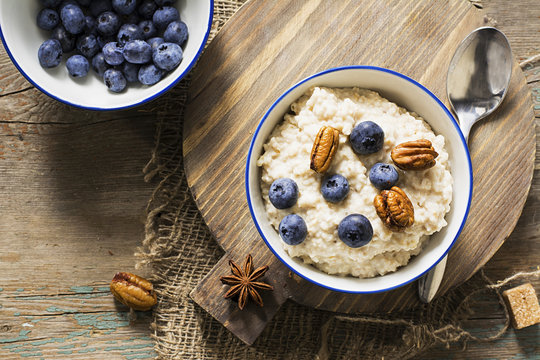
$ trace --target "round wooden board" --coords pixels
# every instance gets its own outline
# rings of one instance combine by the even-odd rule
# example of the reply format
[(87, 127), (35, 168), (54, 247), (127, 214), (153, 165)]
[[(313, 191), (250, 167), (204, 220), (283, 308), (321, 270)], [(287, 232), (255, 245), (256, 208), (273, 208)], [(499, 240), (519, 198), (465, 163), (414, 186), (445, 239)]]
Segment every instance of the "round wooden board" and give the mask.
[[(422, 83), (447, 104), (445, 92), (448, 64), (459, 42), (473, 29), (485, 25), (484, 14), (465, 0), (383, 1), (324, 1), (320, 0), (272, 1), (252, 0), (244, 5), (225, 26), (205, 51), (193, 75), (189, 102), (185, 120), (183, 150), (187, 179), (202, 215), (217, 240), (228, 253), (227, 257), (240, 261), (248, 252), (253, 254), (256, 263), (271, 262), (271, 269), (267, 277), (283, 296), (316, 308), (348, 313), (401, 310), (419, 304), (415, 283), (386, 293), (367, 295), (342, 294), (325, 290), (288, 273), (268, 250), (253, 225), (247, 205), (244, 187), (244, 175), (246, 156), (253, 132), (265, 111), (282, 92), (302, 78), (328, 68), (353, 64), (374, 65), (399, 71)], [(445, 275), (439, 294), (466, 280), (488, 261), (513, 230), (521, 213), (532, 179), (535, 151), (534, 118), (530, 96), (524, 76), (516, 62), (507, 98), (498, 111), (473, 128), (469, 142), (474, 170), (474, 188), (472, 206), (466, 226), (450, 253)], [(222, 262), (192, 294), (193, 298), (212, 314), (221, 311), (224, 324), (232, 309), (215, 295), (224, 291), (217, 280), (219, 272), (227, 271), (226, 260)], [(265, 307), (279, 307), (282, 301), (278, 299)], [(267, 315), (272, 316), (271, 310), (265, 310)]]

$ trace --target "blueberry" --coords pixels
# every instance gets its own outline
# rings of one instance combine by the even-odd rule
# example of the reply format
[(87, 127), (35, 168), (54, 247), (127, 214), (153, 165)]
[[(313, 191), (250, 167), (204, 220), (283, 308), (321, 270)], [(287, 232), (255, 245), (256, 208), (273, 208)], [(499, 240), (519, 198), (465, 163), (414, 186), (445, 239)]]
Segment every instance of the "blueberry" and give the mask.
[(83, 32), (86, 23), (85, 20), (85, 16), (80, 7), (76, 5), (70, 4), (66, 4), (62, 9), (60, 14), (62, 21), (62, 23), (67, 31), (73, 34), (78, 34)]
[(153, 15), (157, 8), (157, 7), (156, 3), (152, 0), (144, 0), (141, 4), (138, 9), (139, 14), (143, 19), (148, 20), (152, 19)]
[(152, 38), (147, 40), (147, 43), (152, 47), (152, 51), (155, 51), (159, 46), (160, 45), (164, 43), (164, 39), (160, 37), (154, 37)]
[(128, 42), (134, 40), (139, 40), (143, 39), (143, 33), (139, 26), (135, 24), (123, 24), (117, 34), (117, 39), (120, 44), (124, 45)]
[(106, 11), (98, 16), (97, 21), (97, 30), (103, 35), (115, 35), (119, 29), (121, 24), (120, 23), (120, 19), (117, 14), (110, 11)]
[(151, 47), (148, 43), (143, 40), (134, 40), (128, 42), (124, 47), (123, 55), (126, 60), (131, 63), (138, 64), (144, 64), (148, 62), (152, 59), (152, 51)]
[(157, 34), (157, 30), (154, 24), (151, 20), (145, 20), (141, 22), (140, 21), (139, 26), (140, 30), (142, 31), (143, 37), (145, 40), (156, 36)]
[(396, 169), (392, 165), (383, 163), (377, 163), (372, 166), (369, 172), (369, 178), (371, 182), (377, 189), (382, 190), (389, 189), (395, 185), (399, 179), (399, 175)]
[(60, 22), (60, 18), (58, 14), (55, 10), (47, 8), (45, 8), (40, 11), (37, 16), (37, 23), (38, 27), (44, 30), (53, 30)]
[(85, 35), (80, 36), (77, 40), (76, 46), (78, 51), (83, 55), (88, 58), (92, 58), (100, 49), (99, 45), (95, 36), (91, 34)]
[(333, 174), (335, 175), (328, 176), (323, 179), (320, 190), (325, 200), (329, 202), (336, 203), (342, 201), (347, 195), (349, 191), (349, 184), (347, 180), (344, 176), (337, 174)]
[(123, 52), (123, 48), (116, 42), (112, 42), (105, 44), (105, 45), (102, 50), (105, 60), (109, 65), (117, 65), (121, 64), (124, 60)]
[(63, 53), (68, 53), (75, 49), (76, 37), (70, 33), (66, 31), (66, 29), (61, 25), (57, 26), (51, 33), (51, 38), (59, 41), (61, 45)]
[(124, 75), (128, 83), (137, 82), (138, 80), (138, 75), (140, 67), (140, 65), (134, 64), (128, 62), (124, 62), (121, 66), (120, 64), (120, 69)]
[(84, 31), (86, 34), (90, 34), (97, 35), (97, 22), (94, 17), (87, 15), (89, 16), (85, 16), (85, 24)]
[(279, 233), (283, 241), (289, 245), (297, 245), (303, 242), (307, 235), (307, 226), (304, 220), (299, 215), (293, 214), (289, 214), (282, 219), (279, 225)]
[(160, 81), (163, 75), (163, 71), (155, 66), (154, 64), (149, 64), (147, 65), (143, 65), (140, 69), (138, 74), (138, 78), (139, 82), (145, 85), (152, 85)]
[(67, 59), (66, 64), (69, 74), (73, 77), (85, 77), (89, 70), (89, 65), (88, 61), (84, 56), (80, 55), (73, 55)]
[(179, 13), (177, 9), (169, 6), (165, 6), (160, 8), (154, 12), (153, 17), (153, 21), (155, 25), (158, 29), (164, 29), (172, 22), (180, 19)]
[(63, 8), (67, 5), (71, 5), (78, 6), (80, 5), (74, 0), (64, 0), (58, 7), (57, 9), (59, 13), (60, 13)]
[(105, 12), (110, 11), (112, 10), (112, 6), (110, 0), (92, 0), (90, 6), (89, 5), (90, 13), (95, 17), (99, 17), (97, 16)]
[(354, 127), (350, 135), (350, 142), (353, 149), (356, 153), (363, 155), (374, 153), (382, 149), (384, 141), (384, 132), (380, 126), (371, 121), (364, 121)]
[(153, 51), (152, 57), (155, 65), (163, 70), (170, 71), (177, 67), (181, 62), (183, 57), (183, 53), (181, 48), (178, 44), (163, 42), (157, 49)]
[(127, 82), (122, 72), (116, 69), (109, 69), (104, 72), (103, 78), (104, 82), (108, 89), (114, 92), (120, 92), (127, 86)]
[(92, 59), (92, 65), (91, 63), (93, 70), (99, 75), (97, 76), (103, 77), (104, 72), (108, 69), (109, 69), (110, 65), (105, 61), (105, 58), (102, 52), (98, 52)]
[(50, 68), (58, 66), (60, 64), (62, 57), (62, 47), (59, 41), (55, 39), (49, 39), (42, 43), (38, 51), (38, 57), (40, 64), (43, 68)]
[(41, 0), (42, 5), (48, 8), (52, 8), (56, 7), (60, 4), (62, 0)]
[(162, 7), (165, 6), (169, 6), (177, 2), (175, 1), (177, 0), (155, 0), (155, 2), (158, 6)]
[(175, 43), (179, 45), (183, 45), (183, 43), (187, 40), (188, 36), (188, 30), (187, 26), (184, 22), (180, 21), (172, 21), (167, 27), (164, 33), (164, 41), (169, 42)]
[(343, 219), (338, 226), (338, 236), (346, 245), (353, 248), (357, 248), (365, 245), (371, 241), (373, 234), (373, 230), (370, 222), (364, 215), (356, 214), (351, 214)]
[(270, 202), (278, 209), (284, 209), (289, 208), (295, 205), (297, 201), (299, 192), (298, 187), (295, 181), (289, 178), (277, 178), (271, 185), (269, 189), (269, 194), (268, 194)]
[(124, 15), (130, 14), (135, 10), (136, 6), (137, 5), (136, 0), (112, 0), (112, 6), (115, 11), (119, 14)]

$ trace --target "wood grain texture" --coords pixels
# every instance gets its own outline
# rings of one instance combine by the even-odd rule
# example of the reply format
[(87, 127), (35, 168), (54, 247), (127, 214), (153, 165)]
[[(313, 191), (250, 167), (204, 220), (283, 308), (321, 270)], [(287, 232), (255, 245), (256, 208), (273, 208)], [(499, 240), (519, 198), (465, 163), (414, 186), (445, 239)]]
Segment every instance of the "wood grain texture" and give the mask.
[(137, 313), (136, 318), (131, 316), (128, 308), (115, 302), (108, 289), (108, 283), (119, 270), (135, 272), (134, 250), (143, 238), (145, 207), (154, 185), (144, 183), (141, 171), (149, 157), (153, 144), (155, 118), (144, 109), (106, 113), (90, 112), (71, 108), (47, 97), (29, 84), (9, 61), (4, 49), (0, 48), (0, 195), (0, 358), (86, 359), (90, 357), (104, 359), (155, 358), (154, 342), (150, 335), (151, 313)]
[[(32, 88), (16, 70), (0, 45), (0, 215), (0, 359), (129, 359), (154, 358), (153, 341), (149, 336), (150, 316), (138, 314), (137, 320), (130, 323), (127, 309), (116, 305), (105, 289), (114, 271), (120, 269), (130, 271), (137, 260), (133, 254), (143, 236), (144, 208), (154, 186), (143, 182), (141, 170), (150, 157), (154, 135), (154, 121), (149, 106), (133, 111), (101, 114), (74, 110), (56, 102)], [(518, 271), (529, 271), (536, 268), (540, 251), (538, 216), (540, 212), (540, 158), (537, 154), (533, 182), (524, 210), (514, 231), (483, 269), (492, 279), (502, 279)], [(522, 59), (540, 52), (540, 9), (536, 0), (482, 0), (485, 12), (496, 20), (499, 28), (508, 35), (515, 57)], [(443, 346), (431, 350), (420, 359), (534, 359), (540, 351), (539, 336), (540, 326), (515, 331), (510, 330), (500, 339), (494, 342), (469, 343), (465, 351), (460, 343), (447, 349)], [(491, 333), (503, 323), (503, 314), (480, 311), (467, 329), (478, 335)], [(529, 79), (538, 79), (529, 85), (536, 107), (537, 123), (540, 124), (540, 67), (526, 71)], [(95, 151), (96, 157), (90, 162), (92, 170), (83, 173), (81, 165), (90, 160), (89, 151)], [(92, 214), (91, 208), (115, 215), (100, 217)], [(540, 293), (540, 278), (532, 281)], [(113, 134), (108, 136), (107, 123), (111, 123)], [(76, 136), (80, 128), (87, 130), (80, 136)], [(114, 186), (117, 191), (107, 191), (108, 186)], [(20, 98), (15, 92), (29, 93)], [(536, 126), (536, 133), (540, 136), (540, 126)], [(60, 184), (70, 184), (65, 190)]]
[[(368, 64), (397, 70), (424, 84), (441, 99), (446, 100), (446, 74), (449, 62), (458, 44), (471, 30), (487, 23), (483, 13), (464, 1), (398, 1), (392, 2), (358, 1), (329, 2), (313, 0), (282, 3), (251, 1), (238, 11), (208, 48), (194, 74), (184, 131), (184, 155), (187, 178), (198, 206), (215, 237), (233, 259), (243, 258), (248, 252), (256, 252), (255, 261), (269, 263), (276, 272), (285, 273), (283, 267), (267, 249), (252, 223), (245, 199), (244, 184), (245, 159), (253, 130), (268, 107), (288, 87), (307, 76), (330, 67), (354, 64)], [(513, 230), (526, 200), (532, 178), (535, 155), (534, 117), (528, 88), (522, 72), (516, 62), (507, 98), (499, 110), (472, 130), (470, 141), (475, 181), (473, 200), (468, 222), (450, 254), (446, 273), (439, 294), (464, 281), (487, 262)], [(381, 294), (365, 295), (349, 295), (324, 290), (295, 276), (279, 278), (270, 272), (269, 277), (278, 289), (285, 288), (290, 297), (296, 301), (316, 308), (348, 313), (402, 310), (419, 304), (415, 284)], [(208, 277), (193, 291), (192, 296), (199, 304), (243, 339), (256, 337), (254, 330), (244, 328), (239, 334), (229, 320), (232, 313), (203, 295), (211, 292), (220, 296), (226, 289), (218, 283), (216, 274), (225, 272), (225, 262), (221, 261)], [(236, 320), (247, 319), (259, 330), (262, 318), (251, 312)], [(513, 147), (498, 139), (513, 139)]]

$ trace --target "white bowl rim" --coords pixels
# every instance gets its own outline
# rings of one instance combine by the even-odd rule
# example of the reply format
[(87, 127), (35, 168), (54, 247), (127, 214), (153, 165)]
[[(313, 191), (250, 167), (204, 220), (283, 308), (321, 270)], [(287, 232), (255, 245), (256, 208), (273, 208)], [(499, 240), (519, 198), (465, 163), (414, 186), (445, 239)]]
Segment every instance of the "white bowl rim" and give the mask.
[(30, 78), (16, 61), (10, 50), (4, 37), (1, 24), (0, 25), (0, 38), (6, 51), (12, 62), (18, 70), (32, 85), (45, 94), (54, 99), (62, 103), (81, 109), (99, 111), (110, 111), (128, 109), (147, 103), (159, 97), (168, 91), (178, 83), (188, 73), (198, 60), (207, 42), (211, 28), (213, 19), (214, 5), (214, 0), (210, 0), (210, 8), (206, 31), (202, 42), (195, 56), (186, 68), (174, 81), (161, 91), (136, 103), (118, 107), (109, 107), (105, 108), (84, 106), (65, 100), (54, 95), (40, 86)]
[[(438, 264), (448, 253), (455, 243), (461, 232), (466, 222), (469, 212), (472, 198), (473, 184), (473, 175), (470, 155), (467, 143), (454, 117), (445, 105), (429, 90), (424, 86), (411, 78), (396, 71), (381, 67), (364, 65), (350, 65), (327, 69), (307, 77), (292, 86), (283, 93), (270, 107), (266, 112), (260, 121), (253, 135), (248, 152), (245, 173), (245, 185), (246, 195), (251, 217), (260, 235), (268, 247), (275, 256), (292, 271), (302, 278), (323, 288), (333, 291), (344, 293), (358, 294), (377, 293), (388, 291), (404, 286), (422, 277)], [(469, 174), (469, 191), (466, 209), (460, 226), (453, 240), (441, 257), (422, 273), (399, 284), (389, 287), (373, 290), (349, 290), (332, 287), (321, 283), (304, 275), (284, 261), (266, 238), (256, 218), (251, 200), (249, 181), (249, 172), (254, 144), (258, 134), (263, 124), (269, 115), (277, 105), (286, 96), (297, 87), (310, 80), (321, 76), (328, 73), (351, 69), (360, 69), (371, 70), (389, 73), (404, 79), (422, 90), (435, 100), (438, 105), (442, 108), (456, 129), (465, 151)]]

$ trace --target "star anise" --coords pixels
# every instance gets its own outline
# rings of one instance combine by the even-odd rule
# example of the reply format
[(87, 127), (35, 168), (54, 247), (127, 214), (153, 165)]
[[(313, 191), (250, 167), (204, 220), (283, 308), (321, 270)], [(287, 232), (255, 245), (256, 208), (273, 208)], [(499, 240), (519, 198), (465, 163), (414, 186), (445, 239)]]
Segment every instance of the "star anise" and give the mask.
[(241, 310), (244, 308), (249, 298), (250, 298), (257, 304), (262, 307), (264, 305), (261, 297), (257, 290), (274, 290), (271, 285), (256, 280), (262, 277), (266, 273), (269, 268), (268, 266), (263, 266), (253, 270), (253, 260), (251, 255), (248, 255), (245, 261), (242, 270), (233, 260), (229, 260), (232, 275), (224, 276), (220, 277), (221, 283), (232, 286), (224, 296), (226, 299), (238, 296), (238, 305)]

